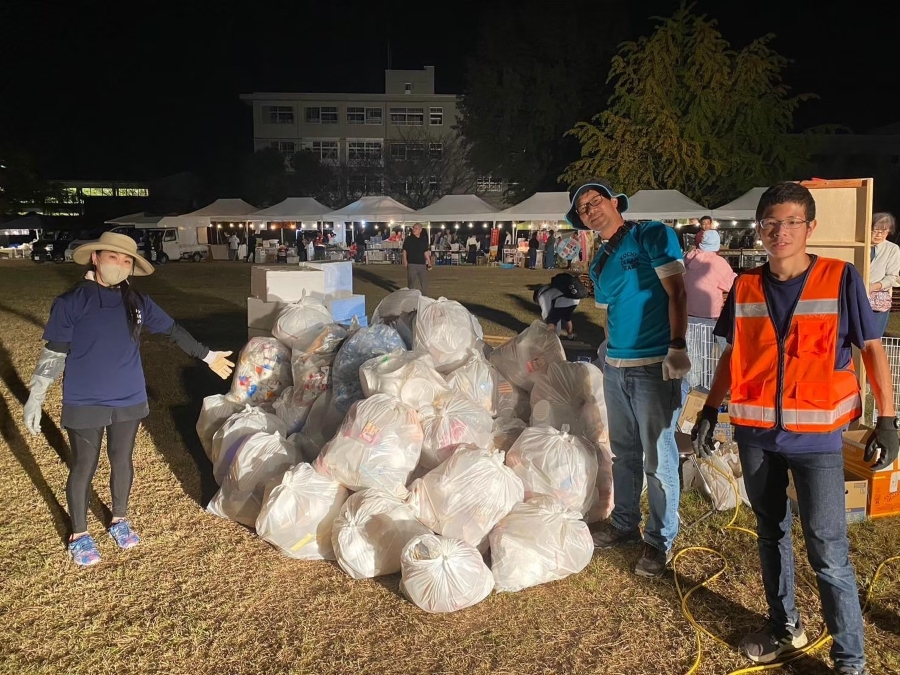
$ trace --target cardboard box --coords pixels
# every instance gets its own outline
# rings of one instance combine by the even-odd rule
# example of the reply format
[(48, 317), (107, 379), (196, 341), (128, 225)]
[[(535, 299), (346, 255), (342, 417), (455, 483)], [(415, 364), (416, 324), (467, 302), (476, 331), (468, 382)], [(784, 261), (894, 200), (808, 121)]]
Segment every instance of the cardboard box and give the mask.
[[(845, 482), (844, 486), (845, 498), (845, 511), (847, 524), (865, 521), (867, 516), (868, 481), (849, 472), (845, 472)], [(793, 510), (797, 514), (797, 495), (792, 475), (789, 471), (789, 484), (787, 490), (787, 495), (791, 501)]]
[(352, 295), (353, 285), (353, 263), (348, 261), (331, 261), (329, 262), (311, 262), (306, 264), (307, 267), (320, 270), (325, 274), (324, 289), (324, 293), (331, 295), (340, 292), (346, 292)]
[(326, 295), (326, 275), (320, 270), (310, 267), (285, 267), (253, 266), (251, 273), (251, 295), (267, 302), (296, 302), (306, 296), (324, 299)]
[[(870, 464), (864, 461), (864, 450), (872, 430), (868, 428), (860, 428), (843, 433), (843, 451), (845, 466), (858, 475), (868, 478), (871, 471)], [(900, 471), (900, 457), (894, 462), (878, 472), (885, 473)]]
[[(690, 434), (696, 423), (697, 418), (705, 403), (707, 394), (697, 390), (691, 390), (682, 408), (677, 424), (677, 431), (686, 434)], [(719, 412), (717, 425), (713, 437), (723, 443), (733, 441), (733, 430), (728, 413)]]
[(331, 312), (333, 317), (336, 322), (347, 321), (351, 320), (354, 316), (361, 318), (366, 316), (366, 299), (364, 295), (351, 295), (346, 298), (330, 298), (325, 300), (325, 305)]
[(878, 471), (872, 471), (870, 464), (865, 462), (863, 458), (866, 443), (873, 430), (866, 428), (861, 428), (843, 433), (843, 452), (845, 469), (867, 482), (868, 496), (868, 514), (870, 518), (900, 515), (900, 459)]
[(248, 327), (271, 332), (278, 315), (287, 303), (281, 302), (267, 302), (255, 297), (248, 297), (247, 302), (247, 323)]

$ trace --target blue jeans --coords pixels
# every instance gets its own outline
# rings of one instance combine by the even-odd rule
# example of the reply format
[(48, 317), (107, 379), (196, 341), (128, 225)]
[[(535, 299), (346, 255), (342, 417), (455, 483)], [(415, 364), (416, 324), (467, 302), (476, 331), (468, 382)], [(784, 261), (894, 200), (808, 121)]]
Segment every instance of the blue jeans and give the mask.
[(529, 252), (529, 258), (528, 269), (535, 269), (536, 265), (537, 255), (537, 249), (531, 249)]
[(613, 460), (612, 470), (614, 495), (614, 506), (611, 516), (611, 524), (621, 531), (632, 531), (639, 527), (641, 520), (640, 502), (644, 474), (647, 479), (649, 514), (644, 533), (645, 542), (664, 552), (671, 549), (679, 528), (678, 509), (680, 496), (679, 457), (674, 435), (681, 404), (681, 380), (663, 381), (661, 362), (652, 365), (620, 368), (606, 364), (604, 368), (604, 388), (609, 424), (609, 434)]
[(884, 312), (873, 312), (877, 325), (879, 329), (879, 336), (882, 337), (884, 336), (888, 323), (890, 316), (889, 310)]
[(783, 454), (752, 447), (739, 447), (744, 480), (750, 502), (757, 519), (758, 544), (763, 580), (770, 616), (778, 625), (795, 624), (799, 617), (795, 604), (794, 561), (791, 534), (792, 516), (785, 491), (788, 484), (788, 468), (792, 472), (797, 493), (802, 529), (806, 543), (809, 562), (815, 574), (826, 624), (833, 638), (831, 656), (837, 666), (846, 666), (859, 670), (864, 667), (864, 630), (855, 572), (850, 562), (844, 496), (844, 466), (842, 453), (799, 453)]

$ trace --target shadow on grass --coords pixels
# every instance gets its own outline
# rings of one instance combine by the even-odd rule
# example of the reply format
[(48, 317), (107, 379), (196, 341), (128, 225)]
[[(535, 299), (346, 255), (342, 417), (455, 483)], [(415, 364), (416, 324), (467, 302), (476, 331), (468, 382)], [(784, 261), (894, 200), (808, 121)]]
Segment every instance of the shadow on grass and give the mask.
[(530, 324), (507, 312), (493, 307), (489, 307), (481, 304), (460, 301), (468, 310), (478, 318), (487, 320), (518, 333), (527, 328)]
[(367, 270), (363, 267), (359, 265), (354, 265), (353, 272), (354, 278), (364, 281), (389, 292), (399, 290), (400, 286), (395, 282)]
[[(584, 313), (579, 313), (577, 307), (573, 317), (574, 328), (580, 340), (590, 344), (595, 350), (605, 339), (605, 331), (601, 326), (591, 321), (586, 319)], [(525, 311), (534, 313), (536, 319), (540, 318), (540, 308), (528, 298), (512, 293), (506, 293), (507, 297)], [(582, 301), (587, 303), (591, 299), (587, 299)]]

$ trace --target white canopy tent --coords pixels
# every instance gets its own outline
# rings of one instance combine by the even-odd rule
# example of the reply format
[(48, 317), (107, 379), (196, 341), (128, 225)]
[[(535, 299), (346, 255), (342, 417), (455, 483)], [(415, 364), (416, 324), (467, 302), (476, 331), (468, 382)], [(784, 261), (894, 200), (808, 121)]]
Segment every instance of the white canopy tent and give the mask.
[(155, 216), (147, 215), (143, 212), (139, 212), (104, 221), (105, 224), (121, 226), (150, 227), (159, 223), (163, 218), (163, 216)]
[(305, 197), (298, 198), (288, 198), (272, 206), (250, 214), (249, 220), (256, 222), (284, 222), (323, 221), (328, 219), (324, 216), (332, 210), (313, 198)]
[(763, 187), (755, 187), (736, 199), (712, 211), (711, 215), (716, 220), (755, 220), (756, 216), (756, 209), (761, 196), (769, 188)]
[(538, 192), (521, 202), (498, 213), (497, 220), (518, 222), (527, 221), (564, 221), (566, 212), (570, 209), (570, 201), (568, 192)]
[(258, 209), (254, 206), (240, 199), (219, 199), (214, 202), (193, 212), (185, 214), (181, 217), (200, 220), (204, 219), (208, 223), (213, 222), (247, 222)]
[(414, 212), (411, 208), (407, 207), (391, 198), (386, 196), (366, 196), (340, 209), (324, 214), (323, 220), (335, 221), (370, 222), (408, 221)]
[(482, 221), (487, 222), (495, 222), (499, 214), (497, 210), (485, 201), (475, 195), (445, 195), (432, 204), (415, 212), (415, 218), (424, 222)]
[(629, 197), (629, 207), (623, 216), (630, 220), (650, 220), (698, 218), (709, 213), (707, 208), (690, 199), (678, 191), (669, 189), (670, 190), (640, 190), (633, 195)]

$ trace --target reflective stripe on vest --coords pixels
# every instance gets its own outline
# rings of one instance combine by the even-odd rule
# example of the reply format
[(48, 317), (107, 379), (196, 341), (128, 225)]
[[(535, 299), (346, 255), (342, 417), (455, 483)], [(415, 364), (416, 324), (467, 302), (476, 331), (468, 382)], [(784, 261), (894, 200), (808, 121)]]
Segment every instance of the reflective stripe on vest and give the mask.
[(838, 429), (860, 416), (861, 410), (858, 383), (851, 363), (847, 369), (835, 369), (840, 313), (840, 294), (846, 263), (818, 257), (813, 262), (790, 320), (788, 334), (779, 339), (769, 312), (761, 268), (743, 274), (736, 280), (734, 288), (735, 304), (734, 342), (732, 352), (732, 395), (728, 413), (733, 424), (761, 428), (773, 428), (779, 424), (786, 430), (799, 433), (823, 433)]

